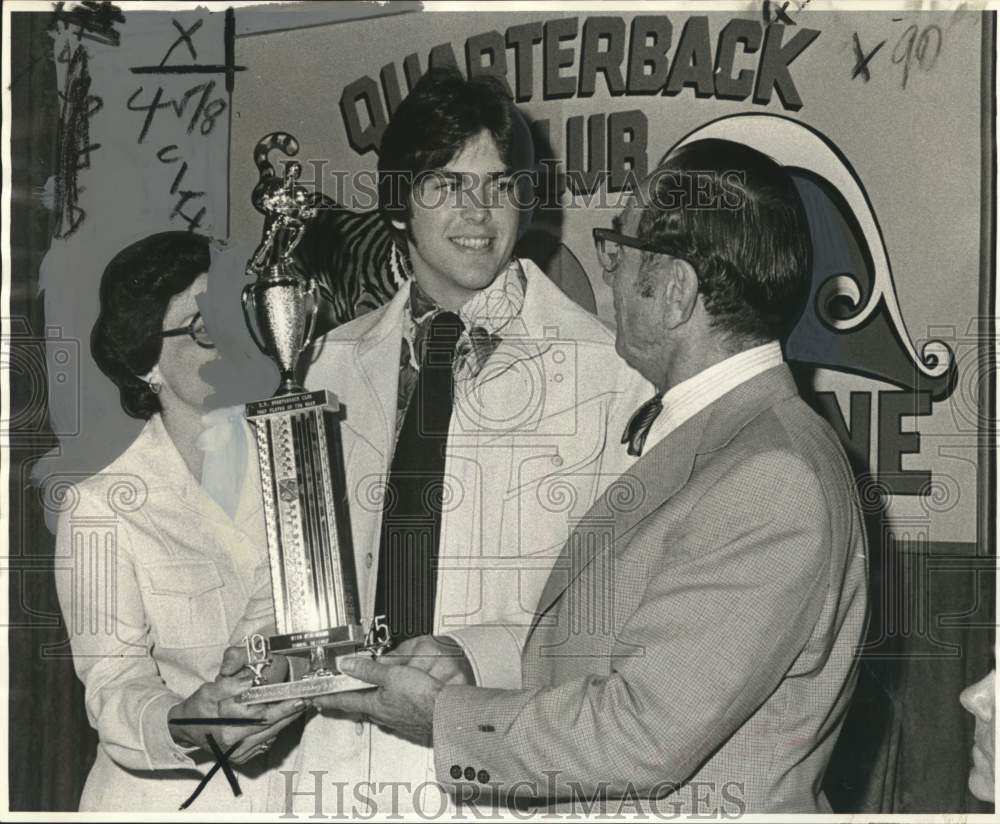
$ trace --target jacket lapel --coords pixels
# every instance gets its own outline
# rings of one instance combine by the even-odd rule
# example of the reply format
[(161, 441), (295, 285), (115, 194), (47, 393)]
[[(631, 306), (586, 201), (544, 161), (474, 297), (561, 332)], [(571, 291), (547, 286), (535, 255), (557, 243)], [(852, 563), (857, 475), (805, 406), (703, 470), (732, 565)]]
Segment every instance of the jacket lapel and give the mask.
[[(200, 482), (191, 473), (170, 437), (159, 414), (153, 416), (127, 454), (142, 457), (142, 462), (129, 469), (144, 482), (149, 493), (149, 503), (141, 508), (142, 515), (159, 534), (165, 546), (170, 550), (174, 542), (170, 536), (177, 533), (178, 523), (185, 522), (177, 517), (178, 511), (190, 513), (194, 523), (212, 522), (218, 528), (234, 528), (234, 522), (216, 501), (205, 491)], [(254, 445), (250, 441), (248, 448), (247, 474), (257, 471)], [(244, 476), (243, 495), (247, 486), (247, 480)], [(205, 547), (206, 552), (212, 551), (215, 547)]]
[[(521, 265), (526, 279), (525, 300), (520, 315), (500, 332), (501, 342), (476, 380), (479, 385), (503, 375), (520, 362), (544, 356), (555, 344), (586, 342), (586, 338), (577, 336), (581, 327), (571, 329), (561, 328), (553, 322), (552, 303), (567, 301), (566, 296), (548, 277), (529, 260), (522, 260)], [(607, 338), (597, 337), (594, 342), (605, 342)]]
[[(366, 614), (373, 609), (377, 577), (379, 540), (381, 529), (381, 514), (355, 496), (367, 494), (357, 491), (365, 484), (384, 483), (389, 471), (395, 437), (403, 314), (407, 309), (410, 288), (407, 282), (387, 305), (374, 325), (359, 337), (354, 348), (354, 357), (361, 380), (354, 380), (368, 389), (368, 402), (350, 399), (342, 427), (354, 438), (367, 442), (368, 446), (358, 454), (348, 457), (347, 432), (344, 443), (353, 550), (355, 557), (355, 569), (362, 612)], [(336, 394), (335, 376), (331, 376), (331, 386)], [(370, 553), (371, 563), (363, 561)]]
[[(627, 545), (631, 533), (643, 520), (677, 493), (689, 481), (696, 458), (725, 446), (743, 428), (766, 409), (798, 393), (787, 366), (782, 365), (769, 370), (737, 387), (682, 424), (608, 487), (601, 497), (581, 520), (564, 546), (547, 581), (538, 607), (532, 632), (541, 618), (580, 575), (603, 552)], [(613, 525), (614, 541), (610, 546), (606, 541), (586, 539), (595, 531), (606, 534), (608, 525)], [(609, 448), (626, 448), (613, 443)]]
[[(689, 480), (696, 453), (696, 449), (705, 420), (705, 415), (697, 415), (685, 423), (657, 445), (628, 471), (612, 482), (574, 529), (562, 550), (546, 583), (536, 616), (544, 614), (583, 571), (604, 551), (610, 548), (602, 541), (587, 540), (595, 532), (606, 534), (609, 525), (613, 527), (615, 545), (625, 542), (635, 526), (676, 493)], [(607, 447), (625, 449), (624, 445), (612, 443)]]
[[(376, 401), (375, 407), (380, 411), (382, 436), (381, 443), (372, 444), (387, 457), (394, 439), (396, 417), (403, 313), (409, 298), (409, 287), (406, 283), (389, 303), (379, 321), (359, 338), (356, 348), (356, 358), (365, 383)], [(357, 436), (370, 439), (372, 421), (363, 420), (363, 430), (351, 425)]]
[(505, 375), (518, 363), (540, 357), (551, 347), (553, 335), (545, 335), (544, 302), (544, 287), (549, 283), (547, 277), (541, 276), (542, 283), (531, 267), (524, 265), (523, 269), (526, 280), (525, 296), (520, 314), (499, 332), (501, 340), (476, 379), (477, 385), (481, 385)]

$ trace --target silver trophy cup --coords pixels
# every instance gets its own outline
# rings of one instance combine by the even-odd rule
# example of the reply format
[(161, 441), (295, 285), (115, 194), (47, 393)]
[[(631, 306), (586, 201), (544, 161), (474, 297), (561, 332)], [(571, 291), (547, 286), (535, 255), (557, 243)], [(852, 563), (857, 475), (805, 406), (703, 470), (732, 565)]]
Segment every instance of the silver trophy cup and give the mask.
[[(248, 264), (248, 274), (256, 279), (242, 293), (244, 316), (257, 346), (277, 364), (281, 382), (272, 398), (246, 404), (245, 413), (256, 438), (263, 498), (277, 634), (267, 639), (258, 634), (245, 640), (255, 683), (238, 698), (242, 704), (253, 704), (370, 687), (336, 669), (336, 657), (365, 650), (378, 654), (389, 645), (388, 628), (377, 617), (366, 630), (362, 625), (353, 552), (349, 533), (336, 396), (325, 390), (309, 392), (296, 381), (298, 358), (311, 341), (318, 305), (316, 283), (303, 273), (292, 255), (316, 209), (316, 197), (296, 183), (301, 167), (289, 162), (283, 179), (254, 201), (266, 217), (263, 240)], [(291, 666), (292, 680), (281, 683), (263, 683), (262, 672), (274, 653), (301, 659), (304, 664)], [(285, 135), (282, 147), (292, 155), (298, 151), (293, 137)]]

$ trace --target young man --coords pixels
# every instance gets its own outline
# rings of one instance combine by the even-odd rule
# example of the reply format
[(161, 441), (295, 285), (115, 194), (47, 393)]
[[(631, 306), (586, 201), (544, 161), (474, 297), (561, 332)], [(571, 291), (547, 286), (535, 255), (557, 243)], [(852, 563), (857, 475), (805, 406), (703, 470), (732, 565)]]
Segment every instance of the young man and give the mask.
[[(851, 470), (834, 432), (799, 398), (778, 341), (793, 325), (809, 292), (809, 231), (794, 183), (774, 161), (745, 145), (700, 139), (666, 157), (611, 229), (595, 230), (595, 242), (615, 301), (619, 353), (658, 388), (653, 398), (640, 406), (629, 428), (629, 446), (642, 456), (625, 477), (644, 495), (638, 505), (623, 509), (619, 496), (605, 495), (574, 530), (537, 606), (539, 616), (525, 643), (523, 687), (504, 691), (446, 683), (415, 658), (409, 666), (389, 666), (359, 658), (346, 670), (381, 687), (379, 691), (315, 699), (327, 711), (355, 711), (412, 736), (433, 734), (438, 780), (465, 796), (613, 813), (638, 807), (663, 815), (831, 811), (820, 785), (856, 681), (855, 650), (864, 634), (867, 599), (865, 538)], [(581, 555), (578, 550), (602, 534), (609, 536), (607, 551)]]
[[(399, 107), (384, 135), (378, 167), (380, 208), (394, 235), (396, 263), (408, 281), (390, 303), (329, 333), (307, 377), (308, 386), (331, 388), (346, 409), (342, 425), (351, 525), (363, 615), (384, 615), (400, 654), (417, 656), (446, 681), (496, 687), (521, 686), (520, 648), (549, 571), (573, 524), (626, 465), (618, 443), (634, 397), (653, 390), (616, 355), (613, 337), (597, 319), (575, 306), (531, 261), (512, 257), (513, 246), (530, 218), (531, 137), (526, 123), (498, 86), (484, 78), (467, 81), (456, 72), (427, 73)], [(437, 812), (448, 801), (433, 782), (432, 752), (424, 742), (407, 741), (351, 714), (309, 719), (301, 745), (278, 777), (278, 808), (301, 812), (356, 813)]]

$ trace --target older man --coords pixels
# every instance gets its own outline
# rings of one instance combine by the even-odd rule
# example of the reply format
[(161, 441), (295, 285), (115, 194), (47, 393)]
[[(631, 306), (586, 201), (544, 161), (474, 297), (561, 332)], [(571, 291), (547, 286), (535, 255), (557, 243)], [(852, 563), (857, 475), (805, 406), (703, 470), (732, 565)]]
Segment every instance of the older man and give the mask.
[(637, 409), (625, 434), (628, 451), (642, 457), (584, 516), (565, 546), (540, 599), (522, 657), (523, 684), (514, 691), (445, 683), (421, 660), (354, 661), (347, 669), (380, 689), (318, 701), (326, 710), (351, 708), (413, 737), (433, 734), (437, 779), (464, 798), (594, 809), (616, 812), (622, 803), (646, 805), (661, 813), (829, 812), (820, 784), (856, 680), (855, 651), (866, 622), (866, 546), (851, 471), (833, 431), (801, 401), (777, 342), (796, 320), (809, 290), (809, 237), (804, 210), (791, 180), (773, 160), (740, 144), (702, 139), (672, 152), (654, 172), (609, 230), (595, 229), (596, 246), (615, 301), (618, 352), (657, 387), (654, 397)]

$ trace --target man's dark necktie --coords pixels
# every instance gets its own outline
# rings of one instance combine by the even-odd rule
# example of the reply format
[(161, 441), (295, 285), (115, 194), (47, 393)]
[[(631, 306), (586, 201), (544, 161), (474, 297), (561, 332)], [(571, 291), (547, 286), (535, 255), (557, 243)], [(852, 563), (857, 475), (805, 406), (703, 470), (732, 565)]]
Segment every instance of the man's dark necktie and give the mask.
[(384, 614), (394, 642), (432, 632), (441, 523), (441, 507), (444, 489), (445, 450), (453, 403), (453, 367), (456, 345), (464, 327), (459, 317), (452, 312), (441, 312), (431, 321), (419, 374), (397, 441), (390, 469), (384, 502), (375, 609), (375, 615)]
[(628, 454), (634, 456), (641, 456), (644, 445), (650, 429), (653, 423), (662, 411), (662, 395), (658, 392), (654, 397), (639, 407), (630, 419), (622, 436), (621, 443), (628, 444)]

